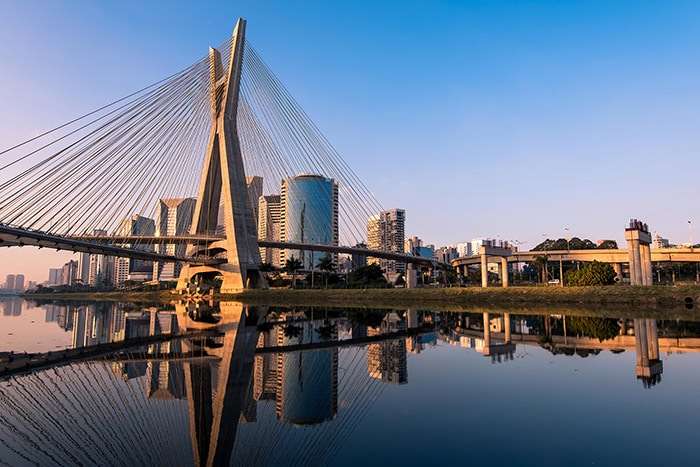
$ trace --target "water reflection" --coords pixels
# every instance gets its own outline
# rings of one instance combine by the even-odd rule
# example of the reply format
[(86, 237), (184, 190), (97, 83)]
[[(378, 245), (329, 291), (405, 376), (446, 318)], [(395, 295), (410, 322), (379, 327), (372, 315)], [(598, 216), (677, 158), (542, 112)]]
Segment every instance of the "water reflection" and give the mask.
[[(660, 384), (663, 367), (659, 352), (700, 352), (698, 323), (667, 322), (555, 315), (513, 315), (509, 313), (452, 313), (409, 310), (380, 310), (248, 307), (232, 302), (217, 304), (181, 303), (168, 307), (139, 307), (127, 304), (45, 305), (47, 319), (73, 331), (73, 347), (77, 349), (135, 338), (170, 335), (201, 330), (209, 332), (155, 342), (135, 348), (124, 348), (95, 361), (69, 361), (66, 365), (7, 378), (0, 383), (0, 399), (5, 402), (0, 431), (0, 459), (10, 464), (167, 464), (180, 465), (262, 464), (266, 465), (343, 463), (336, 457), (345, 439), (350, 437), (385, 391), (409, 385), (409, 354), (417, 359), (446, 343), (488, 359), (491, 364), (523, 365), (515, 357), (517, 346), (546, 351), (553, 356), (588, 357), (609, 349), (611, 357), (635, 349), (636, 376), (646, 389)], [(451, 379), (453, 369), (447, 364), (440, 378)]]

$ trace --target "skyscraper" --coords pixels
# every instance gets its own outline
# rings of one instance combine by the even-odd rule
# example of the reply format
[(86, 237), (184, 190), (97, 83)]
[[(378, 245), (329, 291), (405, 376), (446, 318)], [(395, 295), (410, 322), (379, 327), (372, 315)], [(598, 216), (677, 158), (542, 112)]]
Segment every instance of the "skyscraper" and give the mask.
[[(272, 195), (268, 196), (259, 196), (258, 213), (258, 240), (281, 241), (281, 206), (280, 195)], [(279, 249), (267, 248), (260, 247), (261, 259), (263, 263), (269, 263), (277, 267), (281, 267)]]
[[(162, 236), (186, 235), (190, 233), (196, 202), (196, 198), (169, 198), (167, 199), (159, 199), (158, 218), (155, 228), (155, 236)], [(153, 269), (153, 280), (175, 280), (179, 277), (182, 266), (182, 263), (170, 263), (154, 262)], [(179, 256), (185, 256), (187, 245), (179, 245), (169, 244), (159, 246), (159, 252), (163, 254)]]
[[(282, 214), (281, 221), (281, 239), (286, 242), (295, 243), (338, 245), (338, 183), (334, 180), (318, 175), (309, 175), (305, 174), (286, 178), (282, 183), (280, 197)], [(305, 269), (311, 269), (328, 253), (313, 251), (289, 250), (281, 250), (280, 255), (280, 261), (283, 266), (288, 258), (294, 257), (300, 259)], [(332, 254), (333, 262), (337, 265), (337, 254)]]
[[(115, 284), (122, 284), (127, 280), (131, 279), (148, 280), (152, 277), (153, 265), (151, 261), (140, 260), (120, 257), (115, 259)], [(155, 232), (155, 220), (138, 215), (134, 215), (123, 220), (120, 224), (118, 231), (118, 235), (127, 236), (152, 236)], [(153, 245), (143, 244), (145, 245), (138, 245), (134, 248), (146, 251), (153, 251)]]
[[(404, 251), (405, 229), (405, 211), (402, 209), (392, 209), (370, 217), (367, 223), (367, 245), (368, 249), (402, 254)], [(406, 271), (406, 263), (395, 261), (397, 260), (377, 259), (373, 258), (370, 262), (378, 263), (383, 270), (388, 273), (400, 273)]]

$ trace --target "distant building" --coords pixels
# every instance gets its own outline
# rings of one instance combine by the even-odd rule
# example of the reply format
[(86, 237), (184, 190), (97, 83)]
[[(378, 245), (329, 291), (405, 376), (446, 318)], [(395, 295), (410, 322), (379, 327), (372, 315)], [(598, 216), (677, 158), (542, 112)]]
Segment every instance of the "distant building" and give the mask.
[(435, 251), (435, 259), (439, 262), (448, 264), (453, 260), (459, 257), (458, 251), (455, 247), (451, 246), (446, 246), (440, 248)]
[[(282, 215), (281, 208), (281, 199), (280, 195), (271, 195), (269, 196), (260, 196), (258, 199), (258, 206), (256, 210), (258, 213), (258, 236), (259, 240), (274, 241), (281, 241), (281, 219)], [(260, 249), (262, 263), (269, 263), (277, 267), (282, 267), (279, 249), (262, 247)]]
[[(62, 283), (62, 269), (60, 268), (53, 268), (49, 269), (49, 278), (47, 284), (48, 286), (52, 286), (59, 285)], [(87, 255), (89, 259), (89, 254), (84, 254)]]
[[(119, 257), (115, 259), (114, 285), (122, 284), (128, 280), (138, 280), (142, 281), (151, 279), (153, 270), (153, 262), (144, 260)], [(155, 220), (138, 215), (134, 215), (121, 221), (118, 231), (118, 235), (123, 236), (153, 236), (155, 233)], [(147, 244), (135, 246), (136, 249), (151, 252), (155, 251), (153, 245)], [(131, 247), (131, 244), (127, 244), (126, 247)]]
[(469, 242), (461, 242), (456, 245), (458, 256), (458, 257), (471, 256), (472, 254), (472, 244)]
[(670, 246), (669, 240), (661, 237), (660, 235), (656, 234), (653, 237), (652, 244), (652, 248), (669, 248)]
[[(155, 227), (155, 236), (166, 236), (189, 235), (193, 219), (196, 202), (196, 198), (169, 198), (159, 200), (158, 215), (158, 220)], [(182, 267), (182, 263), (172, 263), (154, 262), (153, 267), (153, 280), (178, 280)], [(166, 244), (168, 245), (158, 245), (159, 253), (168, 255), (183, 256), (186, 254), (187, 245)]]
[(5, 287), (6, 291), (11, 291), (15, 290), (15, 276), (14, 274), (10, 274), (6, 276)]
[[(339, 234), (338, 217), (338, 183), (334, 180), (318, 175), (309, 175), (305, 174), (287, 178), (282, 182), (280, 195), (281, 211), (281, 238), (283, 242), (331, 245), (338, 245)], [(288, 258), (294, 257), (301, 260), (304, 268), (309, 270), (315, 267), (320, 259), (330, 253), (287, 249), (280, 251), (280, 262), (283, 266)], [(337, 254), (329, 254), (333, 258), (333, 262), (337, 267)]]
[(415, 236), (404, 239), (404, 253), (411, 255), (416, 255), (419, 247), (423, 246), (423, 242), (418, 236)]
[[(89, 254), (89, 267), (87, 285), (94, 287), (105, 287), (113, 284), (114, 264), (114, 257), (97, 254)], [(97, 229), (93, 231), (95, 236), (107, 236), (107, 231), (105, 230)], [(85, 269), (83, 264), (81, 270)]]
[[(404, 252), (405, 228), (405, 210), (401, 209), (392, 209), (370, 217), (367, 223), (367, 245), (370, 250), (375, 250), (403, 254)], [(400, 273), (406, 271), (406, 263), (393, 260), (381, 259), (373, 258), (371, 262), (378, 263), (383, 270), (388, 273)]]
[[(366, 254), (362, 253), (352, 253), (350, 259), (352, 264), (351, 265), (352, 270), (356, 270), (359, 268), (367, 266), (367, 258)], [(367, 249), (367, 245), (363, 243), (357, 243), (354, 248), (359, 249)]]
[(71, 260), (64, 265), (61, 270), (61, 285), (65, 285), (70, 286), (75, 285), (78, 277), (78, 261)]

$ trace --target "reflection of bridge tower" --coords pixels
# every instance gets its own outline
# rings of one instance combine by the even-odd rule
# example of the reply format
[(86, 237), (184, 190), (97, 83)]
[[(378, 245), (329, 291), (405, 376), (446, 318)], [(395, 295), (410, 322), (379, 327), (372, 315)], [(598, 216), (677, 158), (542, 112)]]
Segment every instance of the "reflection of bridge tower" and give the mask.
[(483, 356), (491, 356), (493, 363), (502, 361), (502, 355), (507, 360), (514, 360), (515, 344), (511, 344), (511, 325), (509, 313), (504, 313), (503, 318), (504, 344), (491, 344), (491, 331), (500, 332), (501, 330), (499, 324), (491, 322), (490, 313), (483, 313), (483, 327), (484, 337)]
[(631, 285), (652, 285), (653, 280), (650, 245), (652, 241), (651, 235), (646, 224), (635, 219), (631, 219), (629, 228), (625, 229), (625, 237), (628, 243), (628, 247), (630, 271), (630, 281)]
[(649, 388), (654, 385), (661, 382), (661, 375), (663, 371), (663, 364), (659, 358), (659, 351), (657, 325), (656, 320), (648, 319), (634, 319), (635, 340), (637, 359), (636, 372), (637, 378), (642, 380), (644, 387)]
[(212, 124), (207, 153), (201, 180), (191, 231), (193, 235), (215, 234), (218, 221), (218, 212), (220, 201), (224, 208), (224, 240), (214, 242), (203, 248), (193, 246), (189, 253), (211, 255), (226, 252), (226, 262), (218, 266), (184, 266), (181, 274), (177, 289), (184, 289), (191, 278), (200, 273), (215, 273), (223, 275), (222, 292), (236, 292), (248, 287), (267, 288), (267, 283), (259, 274), (257, 269), (261, 262), (257, 241), (257, 228), (249, 198), (237, 127), (237, 112), (242, 65), (246, 21), (240, 18), (233, 33), (231, 55), (226, 75), (224, 71), (219, 51), (210, 48), (210, 90), (212, 109)]
[(195, 461), (195, 465), (229, 465), (235, 440), (238, 424), (245, 409), (249, 408), (252, 397), (252, 380), (255, 348), (258, 341), (259, 332), (256, 328), (258, 317), (255, 309), (246, 307), (241, 304), (221, 302), (220, 306), (223, 319), (220, 327), (225, 333), (218, 343), (211, 340), (193, 341), (182, 350), (200, 352), (204, 358), (185, 364), (184, 371), (190, 418), (190, 434)]

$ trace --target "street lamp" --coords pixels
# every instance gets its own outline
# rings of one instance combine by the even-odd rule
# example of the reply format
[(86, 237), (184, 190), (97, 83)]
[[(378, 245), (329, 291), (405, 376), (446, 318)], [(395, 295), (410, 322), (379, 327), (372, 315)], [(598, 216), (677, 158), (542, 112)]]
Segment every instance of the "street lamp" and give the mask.
[(689, 219), (688, 222), (687, 220), (689, 227), (689, 233), (690, 247), (692, 250), (693, 246), (692, 231), (692, 223)]

